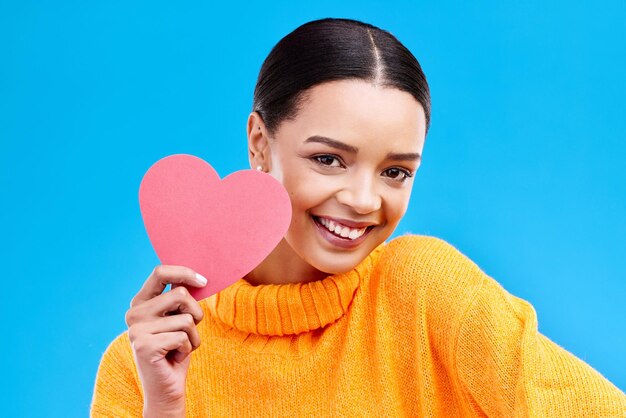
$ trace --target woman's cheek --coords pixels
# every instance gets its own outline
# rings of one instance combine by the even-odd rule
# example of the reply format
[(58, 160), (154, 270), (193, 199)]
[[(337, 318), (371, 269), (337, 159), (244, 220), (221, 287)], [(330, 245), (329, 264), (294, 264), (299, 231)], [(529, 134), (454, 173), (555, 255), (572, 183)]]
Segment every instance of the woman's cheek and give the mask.
[(401, 219), (407, 211), (410, 195), (410, 191), (397, 191), (397, 193), (391, 193), (388, 197), (387, 214), (388, 222), (392, 223), (395, 226)]
[(289, 190), (292, 198), (292, 205), (296, 208), (306, 210), (314, 208), (320, 205), (332, 197), (332, 182), (318, 176), (307, 176), (291, 180)]

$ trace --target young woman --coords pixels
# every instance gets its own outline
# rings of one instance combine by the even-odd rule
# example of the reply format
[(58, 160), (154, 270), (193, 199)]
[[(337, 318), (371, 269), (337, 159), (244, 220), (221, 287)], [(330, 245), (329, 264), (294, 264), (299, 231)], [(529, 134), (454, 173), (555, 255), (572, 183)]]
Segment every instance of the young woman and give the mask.
[[(368, 24), (346, 19), (325, 19), (304, 24), (279, 41), (261, 67), (247, 127), (250, 165), (279, 179), (290, 195), (294, 214), (288, 232), (271, 254), (246, 277), (210, 298), (196, 302), (184, 286), (203, 286), (210, 277), (204, 278), (184, 266), (157, 266), (134, 298), (125, 318), (129, 329), (113, 341), (104, 354), (98, 372), (91, 411), (93, 416), (347, 416), (566, 416), (605, 417), (626, 416), (626, 396), (600, 374), (538, 332), (533, 306), (511, 295), (453, 247), (440, 239), (426, 236), (404, 236), (385, 243), (407, 210), (414, 175), (419, 167), (430, 117), (430, 98), (427, 82), (417, 60), (392, 34)], [(167, 284), (184, 285), (163, 293)]]

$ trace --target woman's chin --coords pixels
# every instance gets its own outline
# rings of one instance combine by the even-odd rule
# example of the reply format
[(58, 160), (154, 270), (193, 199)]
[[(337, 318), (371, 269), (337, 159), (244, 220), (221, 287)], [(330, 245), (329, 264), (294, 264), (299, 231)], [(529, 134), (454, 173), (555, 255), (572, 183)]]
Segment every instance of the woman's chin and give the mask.
[(361, 257), (356, 254), (351, 254), (349, 258), (345, 255), (337, 255), (330, 260), (326, 259), (322, 260), (310, 260), (309, 262), (315, 269), (328, 275), (334, 275), (346, 273), (352, 270), (366, 258), (369, 253), (366, 253)]

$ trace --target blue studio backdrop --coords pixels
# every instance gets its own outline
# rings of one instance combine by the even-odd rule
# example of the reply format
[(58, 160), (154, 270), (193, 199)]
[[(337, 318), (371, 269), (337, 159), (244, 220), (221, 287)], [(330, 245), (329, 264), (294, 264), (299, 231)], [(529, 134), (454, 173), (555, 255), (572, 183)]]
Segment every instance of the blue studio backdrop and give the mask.
[(55, 1), (0, 0), (0, 166), (2, 241), (2, 302), (3, 416), (84, 416), (88, 413), (98, 361), (109, 342), (125, 329), (124, 316), (129, 302), (158, 261), (144, 230), (137, 199), (139, 182), (151, 163), (172, 153), (192, 153), (212, 163), (222, 176), (248, 166), (245, 127), (257, 74), (265, 55), (280, 38), (304, 22), (323, 17), (345, 17), (363, 20), (391, 31), (416, 55), (429, 79), (433, 100), (432, 123), (408, 213), (394, 235), (406, 232), (439, 236), (457, 247), (510, 292), (532, 303), (538, 314), (540, 331), (594, 367), (624, 391), (626, 387), (626, 216), (626, 104), (626, 4), (622, 1), (487, 1), (481, 2), (361, 1), (277, 2)]

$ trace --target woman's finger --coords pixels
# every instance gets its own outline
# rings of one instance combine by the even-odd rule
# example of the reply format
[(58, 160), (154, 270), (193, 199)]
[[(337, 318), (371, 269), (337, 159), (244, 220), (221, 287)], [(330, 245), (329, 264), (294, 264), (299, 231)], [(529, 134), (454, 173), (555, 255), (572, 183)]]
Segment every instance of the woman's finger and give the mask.
[(160, 265), (155, 267), (141, 289), (131, 301), (131, 307), (138, 305), (161, 294), (168, 284), (179, 285), (187, 285), (195, 287), (201, 287), (205, 286), (207, 282), (205, 278), (187, 267), (170, 265)]
[(187, 334), (188, 339), (191, 344), (191, 349), (194, 350), (200, 345), (200, 337), (193, 318), (190, 314), (180, 314), (171, 316), (148, 322), (137, 323), (129, 328), (129, 337), (131, 341), (144, 334), (157, 334), (170, 332), (183, 331)]
[(181, 313), (190, 314), (193, 318), (196, 324), (203, 320), (204, 313), (198, 302), (193, 298), (185, 287), (181, 286), (166, 293), (157, 296), (144, 302), (128, 310), (126, 314), (126, 322), (129, 327), (138, 322), (148, 322), (162, 317), (171, 315), (173, 313)]
[(169, 332), (156, 334), (143, 334), (130, 343), (138, 358), (150, 363), (159, 361), (166, 357), (167, 354), (175, 350), (181, 350), (181, 352), (191, 352), (192, 347), (187, 335), (184, 331)]

